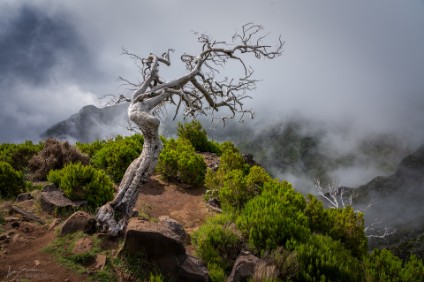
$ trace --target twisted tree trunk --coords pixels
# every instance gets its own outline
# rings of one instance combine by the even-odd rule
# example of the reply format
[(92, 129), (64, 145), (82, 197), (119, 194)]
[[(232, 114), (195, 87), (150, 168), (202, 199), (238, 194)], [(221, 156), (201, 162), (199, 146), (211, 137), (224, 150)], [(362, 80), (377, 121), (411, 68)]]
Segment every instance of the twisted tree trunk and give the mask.
[(139, 101), (131, 102), (128, 111), (129, 118), (140, 128), (144, 136), (144, 143), (141, 155), (131, 163), (127, 169), (121, 182), (118, 193), (113, 201), (106, 204), (100, 208), (97, 214), (97, 220), (102, 231), (114, 236), (118, 235), (125, 227), (128, 220), (136, 203), (140, 187), (146, 181), (153, 171), (157, 163), (160, 152), (162, 148), (162, 143), (159, 136), (158, 131), (160, 120), (156, 117), (150, 114), (150, 110), (155, 106), (153, 99), (145, 101)]

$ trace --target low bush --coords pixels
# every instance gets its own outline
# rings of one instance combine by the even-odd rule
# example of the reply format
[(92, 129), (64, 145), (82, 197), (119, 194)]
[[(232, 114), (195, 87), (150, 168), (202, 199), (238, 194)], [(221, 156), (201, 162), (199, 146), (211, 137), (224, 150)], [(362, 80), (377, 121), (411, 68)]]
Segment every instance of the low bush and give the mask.
[(52, 170), (47, 177), (48, 181), (53, 183), (62, 189), (68, 198), (75, 201), (86, 200), (90, 208), (95, 208), (113, 199), (113, 193), (114, 191), (113, 184), (109, 177), (102, 171), (96, 169), (89, 165), (83, 165), (79, 163), (74, 164), (69, 164), (60, 170)]
[(203, 152), (208, 152), (215, 153), (219, 155), (221, 151), (219, 144), (213, 141), (209, 141), (207, 137), (207, 133), (198, 120), (194, 120), (189, 123), (182, 124), (178, 122), (177, 135), (179, 138), (186, 139), (192, 144), (196, 151)]
[(365, 273), (366, 281), (370, 281), (374, 282), (381, 281), (411, 281), (424, 281), (424, 266), (422, 260), (417, 259), (413, 254), (408, 261), (404, 262), (390, 251), (386, 249), (378, 250), (380, 249), (375, 249), (370, 255), (365, 258)]
[(91, 160), (91, 164), (97, 168), (102, 169), (107, 173), (115, 183), (119, 183), (121, 180), (126, 170), (133, 160), (135, 160), (141, 154), (144, 141), (143, 135), (136, 134), (128, 137), (117, 136), (114, 140), (108, 141), (105, 144), (101, 145), (101, 149), (95, 152)]
[(81, 153), (76, 147), (71, 145), (67, 141), (63, 142), (52, 138), (48, 138), (45, 142), (42, 150), (31, 158), (28, 164), (30, 172), (30, 177), (32, 180), (39, 181), (46, 180), (47, 175), (51, 169), (59, 169), (63, 168), (66, 164), (79, 162), (83, 164), (89, 164), (89, 157), (86, 155)]
[(203, 261), (207, 263), (208, 267), (213, 267), (217, 276), (221, 276), (223, 272), (229, 273), (233, 264), (241, 249), (241, 236), (237, 230), (229, 215), (219, 215), (210, 219), (192, 234), (192, 241), (195, 247), (197, 256), (199, 256)]
[(296, 253), (299, 264), (299, 268), (298, 277), (299, 281), (350, 281), (354, 282), (359, 281), (363, 281), (363, 273), (360, 261), (351, 255), (351, 252), (347, 249), (338, 241), (334, 240), (330, 237), (325, 235), (313, 234), (310, 238), (308, 242), (298, 245), (294, 248)]
[(195, 152), (194, 148), (188, 140), (179, 138), (178, 140), (172, 139), (166, 141), (164, 148), (160, 154), (158, 163), (156, 167), (157, 172), (161, 174), (164, 179), (171, 180), (176, 180), (189, 185), (202, 185), (204, 182), (206, 171), (206, 165), (203, 158)]
[(12, 198), (23, 192), (25, 188), (25, 183), (23, 178), (23, 174), (20, 172), (15, 170), (10, 164), (6, 162), (0, 161), (0, 198)]
[(42, 149), (43, 145), (42, 143), (37, 144), (33, 144), (32, 141), (25, 141), (24, 143), (18, 144), (12, 144), (6, 143), (0, 144), (0, 160), (9, 163), (15, 170), (24, 171), (28, 167), (28, 163), (30, 159)]
[(284, 246), (287, 240), (294, 240), (299, 242), (303, 242), (307, 240), (310, 234), (307, 218), (303, 212), (306, 204), (302, 194), (295, 192), (288, 182), (281, 182), (274, 180), (264, 184), (262, 193), (248, 202), (242, 210), (236, 222), (238, 227), (247, 238), (251, 247), (257, 251), (273, 250), (278, 246)]

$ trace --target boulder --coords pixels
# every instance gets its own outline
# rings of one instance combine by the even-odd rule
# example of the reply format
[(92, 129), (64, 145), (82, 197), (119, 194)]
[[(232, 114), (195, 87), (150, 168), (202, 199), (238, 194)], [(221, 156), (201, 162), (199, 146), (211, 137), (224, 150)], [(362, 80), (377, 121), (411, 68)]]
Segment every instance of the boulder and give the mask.
[(67, 211), (73, 210), (74, 207), (75, 209), (75, 205), (72, 201), (65, 197), (63, 191), (57, 189), (52, 191), (51, 187), (47, 189), (49, 190), (44, 191), (47, 186), (46, 185), (41, 193), (40, 200), (40, 204), (42, 209), (50, 214), (60, 214)]
[(61, 230), (60, 236), (81, 231), (82, 231), (88, 234), (93, 234), (96, 230), (96, 221), (94, 217), (86, 212), (82, 211), (78, 211), (78, 212), (73, 213), (64, 223)]
[(159, 216), (159, 222), (160, 224), (165, 226), (168, 228), (178, 236), (182, 242), (186, 242), (189, 238), (188, 234), (185, 231), (183, 225), (176, 220), (171, 218), (168, 216)]
[(191, 256), (187, 255), (183, 242), (187, 236), (182, 225), (179, 222), (168, 217), (160, 217), (158, 222), (151, 222), (135, 218), (131, 218), (127, 227), (124, 244), (120, 251), (120, 255), (138, 255), (142, 254), (153, 264), (159, 268), (162, 273), (169, 277), (176, 278), (176, 281), (208, 281), (208, 273), (204, 265), (197, 259)]
[(177, 256), (185, 253), (185, 248), (179, 235), (178, 235), (165, 224), (146, 221), (135, 218), (131, 218), (129, 221), (126, 232), (124, 245), (120, 252), (130, 254), (142, 252), (149, 257), (156, 257), (173, 255)]
[(26, 192), (28, 193), (23, 193), (18, 195), (16, 199), (17, 202), (20, 202), (33, 199), (33, 197), (30, 193)]
[(209, 281), (208, 271), (204, 263), (198, 259), (190, 255), (185, 255), (179, 260), (183, 260), (182, 261), (178, 268), (176, 277), (176, 281), (182, 281), (201, 282), (205, 282)]
[(255, 270), (255, 266), (259, 260), (257, 257), (249, 253), (242, 253), (236, 260), (230, 275), (228, 279), (229, 282), (242, 281), (248, 281), (248, 280), (253, 274)]

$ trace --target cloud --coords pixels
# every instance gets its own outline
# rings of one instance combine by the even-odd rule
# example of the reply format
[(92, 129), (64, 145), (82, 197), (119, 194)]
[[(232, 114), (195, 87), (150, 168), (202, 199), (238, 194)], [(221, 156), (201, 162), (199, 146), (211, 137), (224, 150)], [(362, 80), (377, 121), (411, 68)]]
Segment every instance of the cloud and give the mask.
[[(376, 132), (392, 132), (405, 136), (416, 145), (424, 140), (424, 81), (420, 78), (424, 70), (424, 16), (424, 4), (418, 1), (403, 2), (388, 0), (343, 2), (331, 0), (315, 1), (260, 1), (256, 0), (215, 2), (181, 0), (177, 2), (168, 0), (152, 1), (128, 1), (124, 3), (113, 1), (69, 1), (33, 0), (35, 1), (4, 2), (0, 10), (0, 37), (2, 72), (9, 78), (1, 80), (1, 95), (16, 88), (11, 86), (23, 83), (47, 90), (62, 82), (79, 87), (81, 91), (96, 95), (128, 93), (127, 89), (119, 88), (118, 75), (137, 82), (141, 77), (131, 59), (119, 55), (122, 46), (141, 56), (154, 52), (161, 53), (168, 48), (175, 48), (171, 68), (165, 67), (160, 71), (164, 79), (170, 79), (184, 73), (184, 67), (178, 58), (183, 52), (196, 53), (200, 48), (192, 31), (206, 32), (219, 40), (229, 40), (234, 32), (243, 24), (251, 21), (262, 24), (271, 32), (269, 38), (272, 42), (281, 34), (286, 43), (283, 57), (273, 61), (261, 61), (249, 60), (256, 72), (256, 78), (261, 79), (249, 105), (256, 111), (258, 119), (286, 118), (296, 113), (307, 118), (343, 128), (347, 124), (361, 136)], [(62, 113), (62, 120), (71, 114), (70, 110)], [(225, 74), (233, 75), (232, 69)]]

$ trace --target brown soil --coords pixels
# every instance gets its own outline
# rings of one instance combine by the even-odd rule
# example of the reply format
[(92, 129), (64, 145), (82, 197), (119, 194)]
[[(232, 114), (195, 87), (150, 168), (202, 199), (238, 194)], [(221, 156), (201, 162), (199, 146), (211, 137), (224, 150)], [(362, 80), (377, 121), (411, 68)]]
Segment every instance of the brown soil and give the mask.
[[(74, 272), (59, 264), (51, 254), (42, 251), (56, 236), (55, 228), (48, 228), (54, 218), (39, 209), (34, 199), (20, 203), (13, 203), (25, 210), (32, 212), (44, 220), (46, 224), (42, 225), (38, 223), (22, 221), (19, 215), (13, 214), (3, 216), (10, 222), (0, 225), (0, 277), (0, 281), (86, 281), (89, 277)], [(213, 212), (209, 210), (203, 199), (205, 188), (193, 188), (176, 183), (168, 183), (161, 180), (159, 176), (153, 176), (149, 182), (144, 185), (138, 199), (136, 207), (140, 212), (140, 216), (146, 214), (153, 218), (166, 215), (181, 222), (189, 235), (204, 222)], [(8, 210), (4, 202), (0, 209), (2, 213)], [(190, 253), (194, 252), (192, 246), (188, 245), (186, 250)], [(12, 222), (19, 222), (19, 226), (11, 227)], [(6, 238), (1, 236), (7, 234)]]

